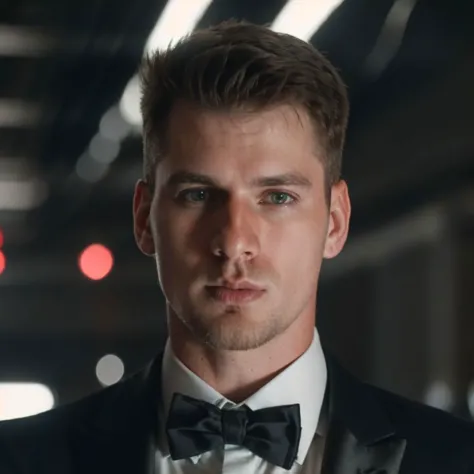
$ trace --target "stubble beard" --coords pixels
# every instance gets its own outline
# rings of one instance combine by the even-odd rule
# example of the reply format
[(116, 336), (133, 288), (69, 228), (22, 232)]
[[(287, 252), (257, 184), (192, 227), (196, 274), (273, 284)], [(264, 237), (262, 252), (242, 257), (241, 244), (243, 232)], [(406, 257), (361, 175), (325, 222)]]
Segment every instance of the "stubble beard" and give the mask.
[(227, 351), (246, 351), (258, 348), (266, 344), (282, 333), (290, 326), (293, 321), (286, 318), (281, 314), (268, 312), (270, 313), (260, 321), (249, 321), (242, 313), (242, 308), (238, 306), (230, 306), (226, 308), (225, 313), (211, 319), (205, 315), (196, 313), (190, 315), (186, 317), (178, 316), (194, 337), (214, 350)]

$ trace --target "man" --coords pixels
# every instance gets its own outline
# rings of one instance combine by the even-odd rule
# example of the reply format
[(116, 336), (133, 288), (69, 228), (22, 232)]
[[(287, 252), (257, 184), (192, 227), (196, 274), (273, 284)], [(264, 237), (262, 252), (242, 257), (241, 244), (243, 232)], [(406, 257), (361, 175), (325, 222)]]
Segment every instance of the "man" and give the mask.
[(134, 230), (139, 249), (155, 259), (160, 286), (166, 298), (169, 339), (164, 350), (144, 372), (83, 400), (31, 418), (0, 425), (0, 474), (200, 473), (446, 474), (474, 474), (474, 429), (469, 423), (361, 383), (345, 372), (322, 348), (315, 326), (317, 284), (323, 258), (333, 258), (343, 249), (349, 226), (350, 202), (346, 183), (339, 177), (348, 109), (345, 89), (333, 66), (308, 44), (255, 25), (231, 22), (190, 35), (175, 47), (146, 59), (143, 70), (144, 177), (136, 186), (134, 200)]

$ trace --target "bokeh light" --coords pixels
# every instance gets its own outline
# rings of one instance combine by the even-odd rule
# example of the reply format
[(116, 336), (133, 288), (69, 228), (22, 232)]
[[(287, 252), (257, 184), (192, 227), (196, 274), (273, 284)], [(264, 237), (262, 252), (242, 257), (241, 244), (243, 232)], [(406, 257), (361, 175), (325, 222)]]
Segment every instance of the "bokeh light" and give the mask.
[(113, 354), (108, 354), (100, 359), (97, 364), (96, 369), (96, 375), (100, 383), (104, 386), (108, 386), (116, 383), (121, 380), (124, 374), (124, 365), (121, 359), (117, 356)]
[(92, 280), (100, 280), (106, 277), (112, 269), (114, 262), (113, 256), (110, 250), (102, 244), (92, 244), (82, 251), (79, 257), (79, 268), (86, 277)]
[(2, 383), (0, 385), (0, 420), (6, 420), (34, 415), (52, 409), (55, 404), (55, 398), (50, 388), (45, 385), (37, 383), (12, 383)]
[(3, 252), (1, 250), (0, 253), (0, 275), (3, 273), (6, 267), (6, 258)]

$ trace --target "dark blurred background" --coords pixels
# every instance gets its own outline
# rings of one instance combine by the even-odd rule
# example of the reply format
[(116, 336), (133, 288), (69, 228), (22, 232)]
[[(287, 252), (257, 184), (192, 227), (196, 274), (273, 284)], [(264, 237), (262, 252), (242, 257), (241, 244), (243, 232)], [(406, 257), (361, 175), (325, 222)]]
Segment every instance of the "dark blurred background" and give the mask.
[(168, 0), (0, 0), (0, 419), (20, 416), (80, 398), (141, 368), (161, 347), (165, 334), (163, 298), (158, 286), (153, 262), (137, 252), (132, 235), (131, 204), (134, 183), (141, 173), (141, 144), (136, 71), (142, 55), (194, 29), (234, 17), (272, 25), (275, 29), (297, 35), (321, 49), (338, 68), (348, 86), (352, 106), (344, 168), (353, 203), (352, 232), (343, 254), (323, 267), (317, 323), (324, 343), (357, 375), (390, 390), (466, 417), (474, 417), (474, 27), (474, 3), (468, 0)]

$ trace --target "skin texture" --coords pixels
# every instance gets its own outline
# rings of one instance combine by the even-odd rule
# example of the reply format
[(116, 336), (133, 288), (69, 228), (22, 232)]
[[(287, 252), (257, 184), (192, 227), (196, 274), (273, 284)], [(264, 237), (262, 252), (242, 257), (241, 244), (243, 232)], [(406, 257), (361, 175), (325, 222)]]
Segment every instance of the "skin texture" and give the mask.
[[(306, 112), (298, 107), (283, 105), (256, 112), (203, 110), (180, 101), (171, 112), (167, 138), (167, 154), (157, 166), (153, 190), (143, 181), (137, 182), (134, 199), (134, 230), (137, 243), (142, 252), (155, 258), (160, 285), (166, 298), (170, 341), (175, 354), (184, 364), (223, 395), (237, 402), (245, 399), (299, 357), (311, 344), (315, 322), (317, 289), (322, 259), (335, 257), (342, 249), (347, 237), (350, 215), (350, 202), (346, 183), (341, 181), (332, 186), (330, 202), (325, 199), (325, 177), (314, 129)], [(208, 286), (237, 285), (245, 281), (262, 289), (259, 299), (246, 303), (224, 302), (217, 299)]]

